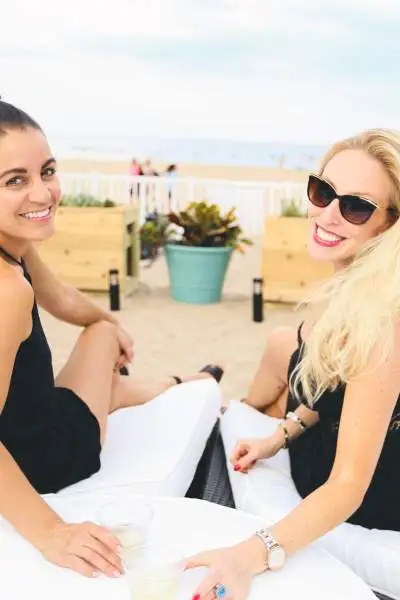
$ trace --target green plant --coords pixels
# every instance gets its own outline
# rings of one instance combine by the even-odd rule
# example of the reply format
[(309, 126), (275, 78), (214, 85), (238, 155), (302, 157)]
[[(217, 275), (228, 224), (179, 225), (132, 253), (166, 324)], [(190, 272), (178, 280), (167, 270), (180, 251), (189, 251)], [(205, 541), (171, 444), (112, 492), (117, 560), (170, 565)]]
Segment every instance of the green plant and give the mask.
[(90, 195), (82, 193), (75, 195), (63, 195), (61, 199), (60, 206), (88, 207), (112, 207), (116, 206), (116, 203), (108, 198), (104, 200), (100, 200)]
[(297, 200), (292, 199), (289, 204), (284, 205), (281, 212), (281, 216), (288, 217), (298, 217), (303, 218), (307, 216), (307, 214), (300, 209), (299, 203), (295, 201)]
[(167, 215), (160, 214), (156, 212), (147, 215), (145, 223), (142, 226), (139, 231), (141, 247), (141, 258), (147, 258), (152, 262), (157, 258), (160, 249), (166, 242), (169, 237), (168, 229), (170, 228), (170, 223)]
[[(232, 207), (229, 211), (223, 214), (219, 206), (203, 200), (198, 202), (193, 202), (188, 205), (186, 209), (176, 213), (172, 212), (167, 216), (170, 223), (180, 228), (179, 233), (179, 239), (175, 240), (167, 239), (167, 241), (189, 246), (208, 247), (231, 247), (243, 253), (244, 251), (244, 245), (252, 245), (251, 241), (243, 236), (243, 231), (237, 220), (236, 212), (236, 208)], [(171, 230), (167, 230), (168, 235)]]

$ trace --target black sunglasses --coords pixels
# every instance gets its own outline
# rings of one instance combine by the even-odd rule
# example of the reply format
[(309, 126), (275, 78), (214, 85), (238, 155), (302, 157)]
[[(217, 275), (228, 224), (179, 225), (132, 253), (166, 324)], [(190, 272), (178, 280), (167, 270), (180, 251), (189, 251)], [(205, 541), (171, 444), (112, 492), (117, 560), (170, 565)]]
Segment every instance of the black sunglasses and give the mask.
[[(340, 212), (343, 218), (350, 223), (356, 225), (361, 225), (366, 223), (371, 217), (375, 210), (380, 209), (379, 205), (370, 199), (363, 198), (357, 195), (338, 195), (333, 186), (325, 180), (315, 175), (310, 175), (308, 180), (307, 193), (310, 202), (315, 206), (321, 208), (327, 207), (333, 200), (338, 199)], [(393, 212), (397, 214), (397, 210), (393, 208), (388, 208), (388, 212)]]

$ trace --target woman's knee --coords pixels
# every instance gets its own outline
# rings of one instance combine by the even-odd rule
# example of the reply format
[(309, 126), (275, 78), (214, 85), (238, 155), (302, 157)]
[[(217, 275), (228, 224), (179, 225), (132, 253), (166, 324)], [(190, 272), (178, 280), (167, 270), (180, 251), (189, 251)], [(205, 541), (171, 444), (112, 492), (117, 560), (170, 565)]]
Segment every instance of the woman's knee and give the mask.
[(94, 323), (86, 327), (82, 334), (83, 336), (88, 337), (95, 337), (104, 341), (108, 340), (112, 343), (113, 341), (116, 345), (118, 343), (117, 332), (117, 326), (110, 322), (105, 320), (101, 320)]
[(82, 344), (81, 349), (86, 348), (86, 352), (91, 348), (101, 350), (102, 354), (110, 355), (111, 359), (117, 361), (119, 354), (119, 346), (117, 334), (117, 326), (107, 321), (99, 321), (86, 327), (82, 333), (80, 339)]
[(85, 332), (95, 332), (99, 335), (110, 335), (116, 337), (117, 333), (117, 325), (108, 321), (104, 320), (100, 320), (93, 323), (89, 325), (85, 328)]

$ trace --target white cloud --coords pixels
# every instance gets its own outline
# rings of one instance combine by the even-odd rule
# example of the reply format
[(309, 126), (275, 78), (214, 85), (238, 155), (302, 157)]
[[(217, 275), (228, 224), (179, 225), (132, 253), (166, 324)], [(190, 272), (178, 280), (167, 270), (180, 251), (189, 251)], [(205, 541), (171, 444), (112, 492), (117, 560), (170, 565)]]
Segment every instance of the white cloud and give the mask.
[(8, 44), (24, 48), (30, 46), (52, 46), (65, 40), (74, 35), (83, 35), (87, 37), (104, 36), (108, 37), (128, 35), (159, 40), (175, 38), (190, 38), (210, 29), (238, 29), (242, 31), (262, 30), (275, 25), (281, 21), (279, 5), (275, 0), (217, 0), (213, 3), (192, 2), (192, 0), (94, 0), (85, 3), (80, 0), (54, 0), (50, 3), (46, 0), (14, 0), (3, 7), (3, 20), (7, 25), (2, 32), (0, 44)]
[(3, 23), (5, 18), (8, 26), (2, 31), (1, 42), (25, 47), (29, 45), (53, 45), (56, 41), (61, 42), (74, 35), (97, 36), (109, 36), (132, 35), (143, 37), (163, 38), (186, 35), (183, 20), (176, 11), (179, 5), (179, 0), (124, 0), (92, 0), (92, 2), (83, 2), (79, 0), (54, 0), (50, 3), (46, 0), (15, 0), (6, 5), (3, 10)]
[[(355, 94), (351, 84), (336, 84), (333, 94), (327, 80), (327, 93), (323, 93), (320, 82), (300, 73), (295, 79), (291, 74), (276, 77), (269, 85), (250, 79), (239, 88), (235, 75), (224, 78), (205, 75), (187, 81), (177, 74), (165, 73), (145, 67), (139, 62), (132, 64), (110, 59), (80, 58), (78, 73), (75, 61), (66, 60), (60, 63), (38, 63), (33, 71), (20, 59), (12, 61), (15, 80), (8, 88), (6, 97), (27, 109), (53, 135), (66, 132), (77, 137), (84, 134), (128, 136), (138, 134), (214, 137), (294, 141), (325, 142), (366, 127), (381, 125), (400, 126), (396, 99), (400, 100), (395, 84), (385, 91), (394, 99), (393, 105), (387, 103), (385, 93), (379, 89), (369, 91), (368, 85)], [(385, 116), (384, 123), (378, 122), (377, 113)], [(0, 59), (0, 72), (4, 67)]]
[[(380, 22), (388, 17), (391, 22), (400, 15), (400, 1), (391, 0), (324, 0), (324, 4), (316, 0), (205, 0), (97, 0), (91, 5), (81, 0), (34, 0), (15, 0), (3, 7), (3, 27), (0, 42), (0, 94), (25, 108), (51, 133), (113, 135), (153, 134), (300, 141), (324, 142), (366, 127), (380, 125), (400, 127), (400, 93), (396, 80), (375, 87), (373, 67), (364, 82), (345, 80), (339, 71), (314, 72), (309, 63), (300, 64), (295, 44), (286, 54), (272, 44), (262, 54), (255, 49), (249, 60), (250, 69), (245, 74), (233, 60), (228, 72), (214, 69), (212, 57), (205, 58), (201, 71), (194, 64), (190, 73), (168, 68), (162, 54), (162, 43), (174, 40), (185, 41), (204, 38), (205, 57), (208, 32), (219, 34), (222, 45), (224, 39), (237, 40), (236, 56), (240, 56), (240, 48), (248, 52), (247, 39), (269, 40), (269, 35), (284, 42), (294, 40), (296, 30), (311, 38), (310, 51), (323, 56), (324, 50), (335, 51), (340, 62), (340, 43), (355, 35), (349, 20), (344, 18), (352, 10), (379, 16)], [(137, 55), (85, 52), (76, 42), (96, 40), (98, 48), (103, 40), (117, 40), (122, 36), (160, 48), (160, 54), (150, 60)], [(333, 19), (323, 8), (334, 10), (337, 18)], [(384, 38), (386, 32), (382, 29), (376, 33)], [(384, 116), (385, 123), (377, 122)]]
[[(158, 40), (174, 38), (191, 38), (209, 30), (220, 30), (222, 34), (227, 31), (252, 32), (263, 32), (289, 25), (298, 27), (302, 12), (297, 0), (216, 0), (212, 4), (185, 0), (93, 0), (87, 3), (80, 0), (54, 0), (50, 3), (46, 0), (15, 0), (3, 6), (2, 21), (8, 25), (2, 29), (0, 44), (16, 47), (54, 47), (77, 35), (88, 37), (103, 36), (109, 37), (125, 35)], [(314, 0), (303, 0), (302, 7), (318, 6)], [(296, 23), (290, 24), (290, 18), (296, 10)], [(380, 0), (388, 4), (392, 0)], [(372, 6), (375, 0), (370, 0)], [(357, 4), (359, 0), (352, 0)]]
[(61, 44), (70, 37), (76, 35), (110, 37), (128, 35), (159, 40), (173, 38), (190, 38), (210, 29), (225, 31), (259, 32), (282, 28), (295, 28), (310, 25), (309, 12), (315, 12), (315, 23), (329, 33), (335, 25), (331, 18), (324, 19), (324, 9), (334, 9), (338, 19), (348, 11), (359, 11), (361, 16), (368, 14), (393, 19), (400, 17), (400, 2), (393, 0), (325, 0), (323, 4), (318, 0), (226, 0), (205, 3), (189, 0), (94, 0), (85, 3), (80, 0), (54, 0), (50, 3), (46, 0), (15, 0), (2, 7), (2, 19), (3, 25), (0, 44), (18, 47), (50, 47)]

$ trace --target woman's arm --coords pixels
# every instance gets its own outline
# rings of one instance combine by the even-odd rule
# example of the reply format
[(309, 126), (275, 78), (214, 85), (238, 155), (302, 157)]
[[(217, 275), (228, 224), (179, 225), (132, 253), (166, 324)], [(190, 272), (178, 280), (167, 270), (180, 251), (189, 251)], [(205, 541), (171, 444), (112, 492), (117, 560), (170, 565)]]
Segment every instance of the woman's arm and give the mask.
[[(2, 273), (0, 300), (0, 314), (2, 335), (0, 339), (0, 436), (3, 432), (2, 413), (7, 397), (16, 355), (20, 345), (30, 333), (31, 325), (31, 314), (33, 299), (32, 290), (20, 274), (14, 270)], [(38, 534), (44, 528), (59, 519), (56, 515), (40, 497), (31, 486), (3, 444), (0, 438), (0, 513), (23, 535), (35, 545), (38, 541)]]
[[(285, 419), (272, 435), (264, 438), (242, 439), (237, 442), (232, 452), (231, 461), (235, 470), (245, 474), (254, 467), (258, 460), (270, 458), (274, 456), (282, 449), (287, 447), (287, 442), (291, 441), (303, 433), (305, 429), (311, 427), (317, 423), (319, 419), (318, 413), (309, 409), (305, 405), (300, 405), (297, 410), (291, 413), (294, 419), (289, 418)], [(301, 420), (299, 424), (295, 417)]]
[(280, 327), (274, 330), (269, 334), (263, 354), (256, 373), (244, 402), (259, 410), (264, 410), (269, 406), (277, 402), (284, 393), (287, 386), (288, 369), (290, 358), (297, 346), (297, 337), (295, 328)]
[(278, 427), (274, 434), (270, 438), (270, 442), (276, 449), (276, 453), (285, 447), (286, 443), (286, 437), (284, 429), (285, 428), (289, 439), (289, 443), (304, 433), (305, 429), (308, 429), (314, 426), (319, 420), (319, 413), (310, 409), (304, 405), (302, 403), (293, 413), (299, 418), (303, 426), (301, 426), (294, 420), (287, 418), (283, 422), (281, 427)]
[(4, 445), (0, 441), (0, 489), (4, 492), (0, 494), (0, 514), (4, 517), (29, 541), (36, 547), (40, 549), (45, 532), (49, 532), (55, 524), (62, 522), (60, 518), (43, 500), (30, 484)]
[(36, 299), (39, 305), (56, 318), (74, 325), (85, 327), (100, 320), (104, 320), (117, 324), (119, 323), (110, 312), (101, 308), (87, 296), (75, 288), (60, 281), (41, 259), (36, 249), (31, 245), (24, 256), (28, 271), (31, 277)]
[(112, 314), (100, 307), (82, 292), (61, 282), (41, 259), (35, 248), (31, 245), (24, 256), (28, 271), (31, 277), (36, 299), (39, 305), (55, 317), (70, 324), (85, 327), (102, 320), (109, 321), (117, 326), (116, 330), (120, 351), (119, 367), (131, 362), (133, 357), (133, 342), (131, 337), (119, 324)]
[[(400, 335), (398, 330), (395, 351), (392, 357), (376, 368), (377, 356), (371, 358), (371, 366), (366, 373), (347, 385), (339, 431), (336, 455), (333, 468), (327, 482), (303, 500), (296, 509), (275, 525), (272, 530), (274, 536), (289, 554), (299, 550), (325, 534), (349, 518), (361, 505), (372, 479), (383, 445), (393, 411), (399, 395), (400, 385)], [(252, 538), (245, 543), (254, 560), (258, 570), (262, 570), (266, 552), (258, 538)]]
[(118, 540), (103, 528), (91, 523), (67, 524), (47, 505), (29, 482), (3, 443), (3, 437), (6, 432), (2, 412), (7, 398), (16, 355), (20, 345), (30, 334), (32, 325), (31, 314), (33, 299), (32, 289), (22, 275), (13, 268), (1, 271), (0, 300), (0, 395), (0, 513), (8, 521), (50, 561), (92, 577), (102, 571), (110, 576), (121, 573), (121, 563), (118, 554)]
[[(20, 274), (14, 270), (2, 273), (0, 300), (0, 314), (2, 335), (0, 339), (0, 436), (2, 436), (3, 426), (1, 413), (7, 397), (16, 354), (20, 345), (30, 332), (31, 326), (31, 313), (33, 298), (32, 290)], [(56, 520), (57, 516), (47, 505), (33, 489), (3, 444), (0, 438), (0, 513), (9, 521), (29, 540), (36, 544), (39, 531)]]
[(45, 502), (28, 481), (4, 445), (0, 442), (0, 514), (11, 523), (16, 530), (41, 552), (46, 559), (60, 566), (68, 568), (88, 577), (95, 577), (101, 572), (111, 577), (119, 577), (122, 571), (121, 561), (119, 557), (119, 542), (116, 537), (102, 527), (90, 522), (76, 523), (65, 523), (57, 513)]

